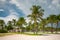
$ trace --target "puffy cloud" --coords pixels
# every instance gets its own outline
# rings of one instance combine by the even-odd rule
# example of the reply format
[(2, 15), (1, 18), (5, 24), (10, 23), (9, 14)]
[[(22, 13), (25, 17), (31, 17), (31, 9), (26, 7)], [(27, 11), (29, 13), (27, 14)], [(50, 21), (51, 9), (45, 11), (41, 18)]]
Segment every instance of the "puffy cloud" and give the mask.
[(19, 9), (23, 10), (24, 14), (27, 15), (31, 14), (31, 13), (30, 9), (32, 5), (36, 4), (40, 5), (41, 4), (47, 4), (47, 0), (11, 0), (11, 3), (16, 4), (16, 7), (17, 5)]
[(17, 16), (18, 14), (12, 10), (10, 10), (10, 15), (6, 17), (0, 17), (0, 19), (4, 20), (6, 24), (8, 21), (12, 21), (12, 19), (14, 19), (18, 20), (19, 17)]
[[(16, 5), (17, 7), (16, 8), (18, 8), (18, 9), (16, 9), (14, 8), (15, 6), (12, 7), (14, 8), (15, 11), (12, 10), (10, 10), (10, 13), (9, 16), (5, 17), (5, 18), (0, 17), (0, 19), (4, 19), (4, 20), (7, 20), (8, 19), (8, 20), (12, 20), (13, 18), (18, 19), (18, 16), (17, 15), (19, 15), (20, 13), (19, 11), (23, 12), (25, 14), (25, 17), (27, 19), (27, 23), (29, 21), (26, 16), (28, 15), (31, 14), (31, 12), (30, 9), (33, 4), (37, 4), (43, 7), (45, 9), (46, 12), (45, 12), (45, 16), (50, 15), (48, 14), (46, 15), (46, 13), (57, 13), (60, 12), (58, 10), (60, 10), (60, 0), (50, 0), (49, 2), (48, 0), (10, 0), (9, 3)], [(4, 11), (0, 9), (0, 11)], [(9, 6), (10, 4), (8, 5)], [(11, 7), (12, 5), (10, 6)], [(18, 10), (19, 9), (19, 11)], [(22, 9), (20, 10), (20, 9)], [(5, 6), (4, 7), (5, 7)], [(22, 10), (22, 11), (21, 10)], [(52, 12), (53, 11), (53, 12)], [(19, 14), (18, 13), (19, 13)]]
[(60, 0), (52, 0), (51, 5), (50, 3), (49, 8), (53, 9), (51, 8), (55, 7), (54, 11), (55, 9), (59, 9), (60, 7)]
[(52, 4), (56, 4), (54, 5), (59, 4), (59, 0), (52, 0)]
[(0, 11), (5, 11), (2, 9), (0, 9)]
[(54, 5), (58, 7), (60, 7), (60, 0), (53, 0), (52, 3)]
[[(28, 6), (26, 5), (27, 4), (21, 1), (21, 2), (19, 1), (19, 2), (16, 0), (12, 0), (11, 3), (16, 4), (16, 5), (20, 9), (23, 10), (23, 11), (25, 15), (28, 15), (30, 13), (30, 9), (29, 9), (30, 6), (29, 5), (31, 4), (29, 4)], [(29, 7), (28, 7), (29, 6)]]
[(25, 17), (27, 23), (30, 21), (29, 18)]
[(56, 7), (52, 5), (49, 5), (48, 8), (52, 11), (56, 11)]
[(51, 12), (49, 13), (59, 14), (60, 13), (59, 9), (60, 11), (60, 0), (52, 0), (50, 4), (49, 3), (48, 7)]
[(11, 19), (15, 19), (18, 20), (18, 17), (15, 15), (10, 15), (4, 18), (5, 22), (8, 21), (6, 22), (11, 21), (13, 20)]

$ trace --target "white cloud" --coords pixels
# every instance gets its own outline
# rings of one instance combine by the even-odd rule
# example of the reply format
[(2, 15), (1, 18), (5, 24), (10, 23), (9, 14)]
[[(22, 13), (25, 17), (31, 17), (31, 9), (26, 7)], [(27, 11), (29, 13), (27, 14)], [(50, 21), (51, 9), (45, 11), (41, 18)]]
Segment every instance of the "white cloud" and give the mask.
[[(42, 4), (46, 4), (50, 3), (46, 0), (11, 0), (10, 3), (15, 4), (16, 4), (16, 5), (19, 9), (23, 10), (24, 14), (26, 15), (31, 14), (31, 13), (30, 9), (33, 4), (38, 4), (38, 5)], [(60, 6), (60, 2), (59, 4), (60, 0), (52, 0), (52, 3), (47, 7), (50, 9), (56, 11), (57, 7), (59, 10)], [(3, 19), (6, 21), (6, 20), (9, 21), (7, 20), (12, 20), (13, 18), (18, 19), (17, 15), (19, 15), (17, 13), (12, 10), (9, 11), (11, 12), (10, 15), (4, 18), (0, 18)], [(26, 16), (26, 18), (27, 20), (25, 21), (29, 22), (29, 20), (27, 18)]]
[(14, 15), (10, 15), (6, 17), (0, 17), (0, 19), (4, 20), (6, 24), (8, 21), (12, 21), (12, 19), (14, 19), (19, 20), (17, 19), (19, 18)]
[(0, 1), (5, 2), (7, 0), (0, 0)]
[[(10, 3), (16, 4), (16, 5), (19, 9), (23, 10), (23, 11), (25, 15), (27, 15), (30, 14), (30, 9), (29, 8), (30, 6), (29, 5), (31, 4), (29, 4), (27, 7), (26, 3), (19, 2), (17, 0), (11, 0)], [(29, 6), (29, 7), (28, 7)]]
[(29, 21), (30, 21), (28, 17), (25, 17), (27, 23), (29, 23)]
[(10, 15), (9, 15), (6, 17), (0, 17), (0, 19), (4, 20), (6, 24), (8, 21), (12, 21), (12, 19), (14, 19), (18, 20), (19, 17), (17, 16), (18, 14), (12, 10), (10, 10)]
[(47, 7), (53, 11), (60, 10), (60, 0), (52, 0), (51, 4)]
[(52, 5), (54, 5), (58, 8), (60, 8), (60, 0), (53, 0), (52, 3)]
[(47, 0), (38, 0), (40, 3), (47, 4)]
[(15, 10), (10, 10), (10, 15), (14, 15), (18, 16), (19, 14), (14, 11)]
[(0, 11), (5, 11), (2, 9), (0, 9)]
[(48, 8), (53, 11), (56, 11), (56, 7), (52, 5), (49, 5)]
[(53, 0), (52, 3), (53, 4), (59, 4), (59, 0)]
[(6, 22), (11, 21), (13, 20), (11, 19), (15, 19), (18, 20), (18, 17), (14, 15), (10, 15), (4, 18), (5, 22), (8, 21)]
[(19, 9), (23, 10), (24, 14), (26, 15), (31, 14), (31, 13), (30, 9), (33, 4), (40, 4), (38, 5), (43, 4), (47, 4), (47, 0), (11, 0), (11, 3), (16, 4), (16, 7), (17, 5)]
[(60, 0), (52, 0), (52, 2), (51, 6), (55, 5), (54, 6), (54, 7), (59, 8), (60, 8)]

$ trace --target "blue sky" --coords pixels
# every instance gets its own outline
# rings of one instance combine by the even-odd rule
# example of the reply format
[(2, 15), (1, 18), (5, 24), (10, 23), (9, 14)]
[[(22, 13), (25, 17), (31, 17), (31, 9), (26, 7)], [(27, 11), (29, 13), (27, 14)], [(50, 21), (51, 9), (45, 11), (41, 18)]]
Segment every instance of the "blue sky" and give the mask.
[(51, 14), (57, 14), (55, 15), (60, 14), (60, 0), (0, 0), (0, 19), (2, 19), (6, 22), (13, 19), (19, 20), (17, 19), (22, 16), (26, 18), (28, 22), (28, 18), (26, 16), (30, 14), (31, 14), (30, 7), (31, 9), (32, 5), (37, 4), (35, 5), (39, 5), (45, 10), (44, 15), (44, 17), (46, 17), (50, 15)]

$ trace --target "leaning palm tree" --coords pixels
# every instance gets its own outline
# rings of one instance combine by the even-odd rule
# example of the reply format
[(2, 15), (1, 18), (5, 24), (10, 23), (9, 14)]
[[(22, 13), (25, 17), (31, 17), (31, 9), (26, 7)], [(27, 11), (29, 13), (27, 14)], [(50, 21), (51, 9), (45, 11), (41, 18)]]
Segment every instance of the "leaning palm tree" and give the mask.
[(34, 33), (38, 34), (37, 33), (38, 29), (37, 31), (38, 27), (38, 24), (37, 26), (38, 22), (37, 21), (41, 19), (43, 12), (42, 8), (39, 6), (33, 5), (31, 9), (32, 10), (32, 14), (28, 15), (29, 18), (30, 16), (31, 21), (34, 21)]
[(23, 29), (23, 25), (26, 24), (25, 19), (22, 17), (20, 17), (17, 22), (17, 26), (18, 26), (20, 30), (21, 28), (21, 33)]
[(51, 22), (51, 33), (53, 33), (53, 25), (56, 20), (56, 15), (49, 15), (51, 16), (47, 17), (47, 19), (49, 22), (50, 24)]

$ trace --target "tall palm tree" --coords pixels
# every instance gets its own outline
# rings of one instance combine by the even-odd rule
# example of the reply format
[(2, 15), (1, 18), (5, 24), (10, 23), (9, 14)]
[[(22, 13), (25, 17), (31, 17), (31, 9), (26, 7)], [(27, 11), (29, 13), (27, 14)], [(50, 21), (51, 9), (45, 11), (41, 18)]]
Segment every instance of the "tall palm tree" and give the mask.
[(58, 30), (57, 30), (60, 19), (60, 14), (56, 16), (56, 25), (57, 23), (56, 30), (56, 34)]
[(5, 23), (4, 20), (0, 20), (0, 25), (3, 31)]
[(17, 24), (19, 28), (20, 30), (21, 28), (21, 33), (23, 29), (23, 25), (26, 24), (24, 17), (20, 17), (17, 22)]
[(51, 33), (53, 33), (53, 25), (56, 20), (56, 15), (49, 15), (51, 16), (47, 17), (47, 19), (49, 22), (50, 24), (51, 22)]
[(34, 28), (35, 32), (33, 32), (37, 34), (38, 29), (37, 31), (38, 27), (38, 24), (37, 26), (38, 22), (37, 21), (41, 19), (43, 12), (42, 8), (39, 6), (33, 5), (31, 9), (32, 10), (32, 14), (28, 15), (29, 18), (30, 16), (31, 21), (34, 21)]

